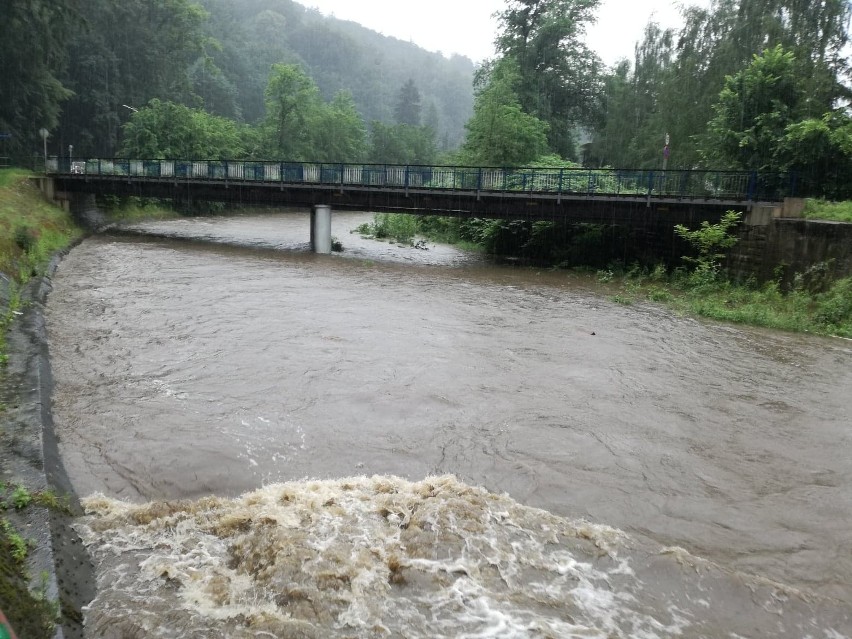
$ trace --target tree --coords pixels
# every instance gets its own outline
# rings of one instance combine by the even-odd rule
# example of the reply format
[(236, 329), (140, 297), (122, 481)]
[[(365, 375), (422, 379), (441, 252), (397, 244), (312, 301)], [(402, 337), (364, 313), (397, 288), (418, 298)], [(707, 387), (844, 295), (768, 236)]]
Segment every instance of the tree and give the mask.
[(781, 169), (778, 154), (779, 141), (784, 137), (787, 127), (797, 121), (803, 99), (795, 71), (795, 56), (780, 45), (755, 56), (749, 66), (727, 79), (714, 107), (715, 117), (708, 123), (706, 135), (702, 138), (701, 151), (707, 163), (716, 166), (745, 170), (775, 171)]
[[(630, 87), (625, 91), (625, 82), (612, 77), (607, 81), (605, 123), (598, 123), (596, 141), (606, 135), (606, 144), (621, 165), (624, 161), (641, 166), (659, 166), (663, 134), (671, 133), (673, 153), (670, 167), (694, 168), (709, 160), (700, 150), (708, 124), (716, 115), (714, 108), (728, 76), (732, 76), (751, 64), (754, 54), (780, 45), (796, 59), (793, 69), (799, 95), (805, 97), (797, 106), (798, 117), (818, 118), (849, 98), (848, 61), (842, 49), (848, 41), (848, 26), (852, 5), (846, 0), (714, 0), (709, 7), (691, 6), (683, 10), (684, 24), (675, 34), (646, 29), (645, 38), (637, 48), (636, 64), (626, 80)], [(637, 107), (633, 114), (626, 113), (630, 105)]]
[(43, 127), (53, 131), (57, 125), (62, 102), (71, 96), (71, 92), (61, 80), (68, 58), (66, 47), (67, 39), (72, 30), (79, 26), (80, 19), (76, 0), (6, 0), (2, 10), (3, 27), (0, 42), (0, 59), (2, 63), (2, 88), (0, 92), (0, 132), (13, 135), (7, 147), (12, 154), (19, 156), (41, 148), (38, 130)]
[(517, 71), (510, 62), (501, 62), (491, 74), (490, 81), (476, 96), (473, 116), (466, 126), (468, 133), (461, 151), (461, 158), (464, 163), (481, 166), (517, 166), (529, 163), (547, 152), (547, 137), (548, 125), (539, 119), (524, 112), (514, 88), (517, 77)]
[(146, 107), (139, 109), (123, 127), (123, 144), (121, 150), (125, 157), (185, 159), (233, 159), (245, 157), (247, 153), (246, 137), (234, 121), (171, 102), (152, 99)]
[(522, 111), (538, 118), (548, 124), (548, 139), (551, 149), (568, 159), (576, 155), (573, 132), (577, 124), (591, 122), (597, 110), (596, 102), (600, 93), (601, 61), (584, 43), (585, 26), (592, 22), (600, 0), (510, 0), (508, 9), (499, 14), (501, 30), (496, 42), (498, 51), (503, 57), (513, 60), (519, 70), (514, 85)]
[(87, 0), (85, 26), (76, 30), (69, 42), (68, 52), (70, 60), (64, 82), (75, 94), (63, 107), (60, 136), (83, 154), (112, 155), (118, 147), (120, 126), (132, 113), (121, 105), (137, 108), (153, 98), (185, 103), (192, 99), (188, 70), (210, 43), (204, 31), (208, 15), (200, 6), (191, 0), (121, 0)]
[(266, 105), (266, 127), (271, 133), (270, 145), (266, 148), (272, 157), (290, 160), (308, 160), (313, 151), (309, 123), (317, 119), (317, 111), (322, 105), (318, 89), (312, 80), (297, 65), (273, 64), (265, 95)]
[(347, 92), (339, 92), (331, 102), (315, 112), (311, 124), (313, 153), (311, 159), (319, 161), (338, 162), (357, 162), (362, 160), (366, 150), (366, 130), (362, 119), (356, 108), (351, 95)]
[(795, 172), (800, 192), (810, 195), (834, 199), (847, 199), (852, 197), (852, 186), (849, 182), (849, 176), (852, 176), (852, 117), (840, 109), (825, 114), (820, 118), (809, 118), (789, 125), (779, 145), (778, 155), (782, 169)]
[(421, 125), (421, 96), (413, 80), (409, 79), (400, 90), (394, 112), (396, 123), (408, 125), (417, 127)]
[(406, 165), (429, 165), (434, 163), (437, 156), (434, 132), (430, 127), (417, 127), (405, 124), (389, 125), (375, 121), (372, 123), (371, 146), (369, 157), (370, 162)]
[(594, 137), (593, 152), (598, 161), (612, 166), (636, 168), (658, 168), (661, 162), (664, 134), (674, 128), (671, 110), (667, 108), (662, 96), (673, 59), (673, 30), (662, 30), (655, 22), (649, 22), (645, 29), (643, 40), (636, 45), (633, 71), (625, 60), (605, 79), (605, 89), (602, 104), (604, 112)]

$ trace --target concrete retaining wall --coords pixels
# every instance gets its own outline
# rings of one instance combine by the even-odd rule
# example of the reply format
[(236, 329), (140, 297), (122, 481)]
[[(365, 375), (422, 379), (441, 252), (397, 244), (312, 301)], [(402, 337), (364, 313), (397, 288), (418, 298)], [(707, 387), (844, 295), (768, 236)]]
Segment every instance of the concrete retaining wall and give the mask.
[(805, 274), (814, 270), (822, 271), (828, 277), (833, 279), (852, 276), (852, 224), (848, 223), (788, 218), (774, 218), (764, 225), (743, 225), (740, 230), (740, 241), (730, 254), (728, 263), (731, 274), (735, 279), (743, 280), (753, 277), (762, 282), (780, 278), (783, 283), (789, 285), (797, 274)]

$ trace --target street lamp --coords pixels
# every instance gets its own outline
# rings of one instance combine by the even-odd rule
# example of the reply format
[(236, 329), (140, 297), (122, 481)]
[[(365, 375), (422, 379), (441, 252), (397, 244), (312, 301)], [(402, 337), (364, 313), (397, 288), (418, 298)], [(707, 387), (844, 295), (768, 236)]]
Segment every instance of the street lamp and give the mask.
[(44, 172), (47, 173), (47, 139), (49, 136), (49, 132), (46, 128), (42, 128), (39, 130), (39, 134), (43, 140), (44, 164)]

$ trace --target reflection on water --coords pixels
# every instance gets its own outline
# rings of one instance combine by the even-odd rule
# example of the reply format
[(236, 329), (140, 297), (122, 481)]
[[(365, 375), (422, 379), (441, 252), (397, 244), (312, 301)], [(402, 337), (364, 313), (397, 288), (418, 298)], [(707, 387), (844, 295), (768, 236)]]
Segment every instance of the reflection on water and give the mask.
[[(567, 274), (495, 267), (453, 248), (431, 246), (429, 251), (364, 240), (348, 231), (371, 216), (335, 213), (333, 231), (347, 249), (342, 255), (318, 256), (307, 252), (307, 215), (266, 215), (160, 222), (140, 227), (160, 237), (101, 236), (84, 241), (61, 264), (48, 305), (48, 328), (56, 387), (53, 407), (63, 460), (78, 492), (135, 501), (218, 498), (180, 506), (216, 518), (242, 506), (224, 499), (276, 483), (318, 478), (332, 483), (289, 483), (295, 492), (318, 490), (343, 495), (338, 478), (380, 475), (406, 495), (426, 477), (450, 474), (493, 493), (480, 499), (524, 515), (526, 530), (577, 517), (623, 530), (630, 546), (617, 552), (642, 583), (613, 582), (610, 547), (600, 565), (582, 554), (570, 556), (607, 578), (620, 602), (635, 595), (639, 606), (624, 609), (657, 620), (656, 635), (665, 637), (688, 621), (696, 637), (701, 599), (711, 608), (740, 611), (706, 636), (747, 635), (747, 619), (762, 624), (765, 596), (786, 599), (797, 589), (844, 601), (814, 604), (815, 627), (851, 635), (845, 612), (852, 600), (852, 456), (848, 455), (852, 349), (849, 343), (697, 322), (649, 305), (622, 306), (583, 288)], [(484, 584), (461, 572), (435, 584), (412, 572), (403, 600), (380, 605), (423, 615), (432, 622), (486, 597), (483, 620), (464, 627), (469, 636), (500, 636), (497, 610), (506, 610), (515, 636), (564, 636), (565, 624), (628, 637), (632, 627), (621, 617), (612, 630), (600, 618), (544, 610), (565, 605), (567, 586), (547, 600), (555, 579), (552, 567), (520, 568), (508, 558), (519, 574), (513, 595), (502, 576)], [(95, 500), (89, 542), (101, 562), (102, 583), (115, 583), (115, 610), (134, 611), (133, 598), (183, 587), (134, 567), (157, 556), (154, 551), (179, 529), (171, 519), (140, 528), (122, 519), (130, 506)], [(290, 566), (235, 568), (260, 600), (288, 586), (271, 575)], [(658, 555), (660, 547), (682, 547), (716, 565), (713, 588), (675, 561), (689, 555)], [(749, 599), (726, 571), (741, 571), (788, 585)], [(345, 620), (356, 579), (349, 579), (327, 628), (359, 635)], [(439, 536), (428, 542), (462, 561), (464, 553), (483, 555), (483, 540), (458, 547)], [(411, 592), (412, 583), (443, 602), (434, 621)], [(487, 532), (501, 549), (518, 541), (509, 521)], [(337, 524), (356, 530), (370, 518), (346, 505)], [(232, 553), (230, 538), (218, 540), (205, 536), (199, 554)], [(803, 623), (798, 604), (783, 611), (788, 637)], [(259, 532), (252, 543), (275, 544), (292, 533), (275, 521), (269, 542)], [(685, 617), (659, 603), (683, 589), (693, 599), (675, 604)], [(390, 628), (402, 611), (365, 616)], [(365, 513), (381, 511), (382, 496), (366, 497)], [(248, 507), (249, 535), (264, 516)], [(549, 552), (581, 552), (560, 540)], [(196, 546), (183, 544), (191, 567)], [(486, 515), (474, 509), (469, 527)]]

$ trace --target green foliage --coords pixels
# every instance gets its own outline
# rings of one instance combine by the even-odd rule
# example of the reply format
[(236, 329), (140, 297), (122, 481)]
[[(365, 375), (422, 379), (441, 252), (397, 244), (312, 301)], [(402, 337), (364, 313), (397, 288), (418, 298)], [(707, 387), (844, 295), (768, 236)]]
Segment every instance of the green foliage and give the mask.
[(30, 579), (26, 569), (25, 561), (29, 551), (29, 544), (25, 538), (19, 534), (7, 519), (0, 517), (0, 608), (6, 615), (20, 637), (30, 639), (49, 639), (55, 635), (55, 623), (58, 618), (58, 607), (44, 596), (45, 588), (38, 592), (32, 592), (29, 588)]
[(696, 267), (693, 276), (693, 282), (698, 285), (707, 284), (715, 280), (720, 266), (720, 261), (725, 255), (721, 250), (732, 248), (739, 239), (730, 231), (738, 225), (741, 219), (741, 212), (729, 211), (722, 216), (720, 223), (712, 224), (704, 220), (698, 229), (691, 230), (684, 226), (679, 224), (675, 226), (675, 233), (690, 244), (698, 253), (698, 257), (684, 256), (684, 260), (693, 263)]
[(314, 82), (297, 65), (273, 64), (265, 94), (267, 120), (266, 125), (272, 134), (273, 146), (267, 147), (272, 154), (270, 157), (294, 160), (307, 160), (310, 152), (310, 133), (308, 125), (309, 120), (321, 103), (320, 94)]
[[(696, 277), (695, 272), (666, 274), (664, 267), (656, 267), (650, 271), (633, 269), (622, 276), (621, 290), (612, 300), (623, 304), (643, 296), (651, 301), (667, 305), (679, 311), (718, 320), (776, 329), (846, 337), (852, 337), (852, 277), (830, 282), (824, 292), (814, 292), (800, 286), (784, 293), (776, 280), (759, 286), (752, 282), (735, 284), (721, 277), (706, 278)], [(603, 275), (608, 289), (617, 281), (617, 276), (605, 271)]]
[(29, 546), (27, 542), (12, 526), (6, 519), (0, 519), (0, 532), (5, 539), (7, 550), (14, 561), (19, 564), (23, 564), (28, 554)]
[(388, 164), (413, 165), (429, 165), (435, 162), (437, 154), (433, 130), (429, 127), (414, 126), (407, 124), (388, 125), (380, 122), (373, 122), (372, 126), (369, 162)]
[[(350, 93), (364, 122), (380, 121), (386, 124), (394, 123), (400, 88), (411, 80), (419, 92), (423, 121), (405, 123), (432, 125), (440, 145), (455, 148), (463, 135), (463, 124), (470, 116), (473, 100), (471, 84), (474, 66), (470, 60), (457, 56), (446, 58), (439, 53), (427, 52), (410, 43), (383, 36), (352, 22), (329, 17), (289, 0), (267, 0), (236, 3), (232, 0), (200, 0), (210, 14), (209, 35), (220, 43), (218, 48), (208, 47), (207, 52), (227, 83), (234, 88), (239, 113), (246, 122), (255, 123), (265, 118), (264, 89), (271, 66), (278, 63), (297, 63), (315, 83), (326, 102), (341, 90)], [(205, 97), (204, 107), (210, 110), (211, 106)], [(217, 114), (232, 116), (216, 109)]]
[(384, 213), (375, 215), (373, 223), (362, 225), (355, 230), (364, 235), (374, 236), (377, 239), (386, 239), (401, 243), (410, 243), (418, 232), (418, 220), (417, 216), (402, 214), (394, 214)]
[(80, 230), (76, 228), (70, 217), (59, 209), (47, 203), (38, 191), (27, 179), (27, 173), (16, 170), (0, 170), (0, 229), (8, 229), (0, 234), (0, 273), (8, 277), (9, 297), (8, 307), (0, 309), (0, 366), (5, 366), (9, 360), (6, 351), (6, 334), (15, 312), (20, 306), (20, 287), (34, 275), (42, 273), (54, 251), (67, 246), (80, 235)]
[(519, 73), (512, 63), (507, 62), (498, 65), (492, 73), (488, 83), (476, 96), (473, 116), (466, 126), (468, 132), (460, 157), (463, 163), (476, 166), (522, 166), (547, 153), (547, 123), (524, 111), (514, 88)]
[(852, 278), (847, 278), (835, 282), (828, 291), (817, 296), (814, 314), (815, 320), (829, 331), (848, 336), (852, 336)]
[[(547, 135), (547, 145), (561, 157), (575, 157), (574, 130), (578, 123), (590, 123), (596, 106), (596, 99), (599, 89), (601, 63), (597, 56), (586, 46), (584, 36), (585, 27), (593, 21), (600, 0), (513, 0), (499, 16), (501, 30), (496, 41), (497, 49), (505, 61), (511, 61), (519, 71), (510, 78), (512, 91), (517, 95), (519, 111), (544, 123), (548, 127), (540, 132)], [(501, 99), (501, 104), (510, 105), (505, 99)], [(529, 157), (517, 163), (523, 164)]]
[(32, 494), (28, 490), (27, 488), (22, 485), (16, 485), (12, 492), (7, 498), (7, 504), (17, 510), (20, 510), (28, 506), (32, 502), (33, 498)]
[(401, 125), (407, 125), (413, 127), (419, 127), (421, 124), (421, 97), (414, 80), (409, 78), (400, 90), (394, 112), (395, 122)]
[(643, 41), (637, 43), (633, 71), (628, 60), (622, 60), (604, 80), (604, 94), (590, 156), (587, 160), (589, 164), (636, 168), (657, 168), (661, 166), (665, 132), (671, 130), (671, 124), (659, 121), (666, 117), (667, 109), (659, 108), (672, 62), (674, 47), (674, 33), (671, 29), (663, 30), (655, 23), (649, 22), (645, 29)]
[(9, 168), (11, 169), (0, 169), (0, 189), (12, 186), (21, 182), (23, 178), (31, 176), (31, 172), (19, 169)]
[(13, 237), (15, 244), (19, 249), (25, 252), (29, 251), (32, 247), (35, 239), (32, 231), (27, 226), (20, 226), (15, 229)]
[(852, 222), (852, 201), (830, 202), (823, 200), (809, 199), (806, 203), (804, 211), (804, 215), (808, 219), (831, 220), (845, 222)]
[[(777, 132), (776, 146), (785, 133), (785, 125), (825, 115), (849, 93), (843, 79), (848, 67), (848, 57), (844, 52), (852, 6), (845, 0), (826, 0), (815, 4), (798, 0), (716, 0), (708, 7), (686, 6), (682, 12), (684, 23), (678, 30), (663, 30), (651, 21), (637, 46), (634, 60), (617, 65), (607, 77), (589, 162), (621, 167), (660, 168), (665, 134), (670, 134), (671, 143), (669, 168), (694, 168), (704, 162), (713, 163), (712, 168), (723, 168), (729, 164), (715, 164), (733, 157), (739, 166), (776, 166), (781, 159), (763, 155), (768, 147), (774, 154), (771, 131)], [(760, 80), (769, 91), (764, 98), (776, 101), (781, 110), (759, 104), (763, 98), (755, 85), (727, 83), (754, 63), (754, 53), (774, 52), (778, 44), (795, 59), (782, 76), (749, 74), (749, 81)], [(725, 119), (713, 108), (726, 85), (732, 92), (720, 106), (731, 118)], [(708, 122), (717, 118), (714, 140), (707, 142)], [(737, 105), (735, 93), (748, 97)], [(750, 128), (755, 137), (744, 134)]]
[[(65, 106), (60, 125), (61, 129), (55, 137), (73, 143), (78, 154), (112, 157), (120, 147), (121, 125), (134, 113), (123, 105), (140, 108), (156, 98), (162, 101), (197, 106), (190, 82), (189, 67), (212, 46), (205, 32), (208, 15), (195, 0), (122, 0), (87, 0), (85, 4), (75, 0), (85, 12), (85, 25), (75, 30), (65, 53), (70, 61), (66, 81), (74, 95)], [(55, 154), (59, 149), (52, 145)]]
[(121, 151), (126, 157), (144, 158), (203, 159), (236, 159), (245, 157), (247, 153), (246, 139), (240, 127), (233, 121), (175, 103), (152, 99), (146, 107), (139, 109), (123, 127), (124, 140)]
[(162, 201), (132, 197), (127, 198), (108, 198), (98, 202), (99, 206), (110, 220), (116, 222), (131, 222), (145, 220), (174, 218), (178, 215), (171, 201)]
[(363, 159), (366, 149), (366, 129), (351, 95), (347, 92), (339, 92), (329, 105), (323, 105), (314, 113), (311, 127), (313, 134), (311, 142), (313, 149), (310, 157), (316, 161), (337, 162), (358, 162)]
[(266, 158), (296, 161), (314, 161), (353, 162), (364, 158), (366, 144), (366, 130), (351, 95), (344, 92), (338, 93), (329, 105), (324, 103), (316, 85), (298, 65), (274, 64), (265, 93), (267, 116), (261, 130), (261, 151)]
[[(288, 0), (267, 0), (236, 3), (226, 0), (5, 0), (2, 11), (4, 35), (0, 40), (0, 60), (4, 60), (3, 90), (0, 94), (0, 130), (14, 135), (2, 148), (20, 162), (30, 162), (34, 151), (42, 152), (39, 128), (49, 128), (48, 154), (65, 154), (70, 143), (78, 156), (113, 157), (121, 147), (122, 126), (132, 118), (132, 110), (159, 99), (252, 125), (265, 120), (264, 88), (272, 65), (298, 61), (315, 83), (324, 101), (341, 91), (349, 93), (364, 121), (392, 121), (394, 94), (405, 82), (415, 83), (421, 109), (445, 147), (456, 147), (463, 133), (463, 123), (471, 116), (473, 63), (465, 58), (426, 52), (412, 44), (388, 38), (353, 23), (326, 16)], [(417, 101), (406, 100), (407, 107), (414, 107), (405, 122), (416, 116)]]
[(795, 171), (800, 182), (800, 190), (812, 194), (818, 194), (824, 197), (843, 197), (852, 194), (848, 178), (852, 173), (852, 117), (841, 109), (824, 114), (821, 118), (810, 118), (788, 125), (779, 144), (777, 152), (781, 167), (787, 170)]
[(728, 77), (714, 108), (715, 116), (707, 125), (708, 130), (702, 141), (702, 154), (709, 165), (746, 170), (777, 170), (781, 169), (778, 145), (788, 127), (796, 121), (802, 97), (796, 74), (794, 55), (779, 45), (755, 56), (751, 64), (740, 72)]
[(37, 505), (57, 512), (61, 512), (70, 515), (72, 511), (67, 496), (61, 497), (51, 489), (37, 492), (32, 495), (32, 503)]
[(2, 63), (2, 89), (0, 93), (0, 131), (11, 133), (13, 137), (5, 146), (13, 156), (21, 156), (40, 146), (39, 130), (42, 126), (52, 130), (57, 126), (62, 102), (70, 98), (71, 92), (61, 79), (69, 59), (66, 48), (69, 36), (80, 26), (80, 18), (73, 0), (6, 0), (2, 6), (2, 36), (0, 40), (0, 59)]

